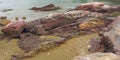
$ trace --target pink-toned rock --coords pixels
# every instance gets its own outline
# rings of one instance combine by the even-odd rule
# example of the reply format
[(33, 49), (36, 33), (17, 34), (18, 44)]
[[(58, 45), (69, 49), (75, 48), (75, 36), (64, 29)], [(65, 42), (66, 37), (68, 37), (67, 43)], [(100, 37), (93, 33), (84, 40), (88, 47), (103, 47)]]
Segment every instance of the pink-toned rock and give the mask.
[(96, 18), (101, 17), (102, 19), (102, 14), (100, 13), (96, 13), (80, 10), (82, 11), (72, 11), (61, 13), (51, 14), (47, 16), (41, 18), (28, 23), (27, 25), (26, 23), (25, 30), (26, 32), (30, 32), (34, 34), (44, 35), (45, 34), (49, 34), (61, 36), (67, 37), (70, 36), (79, 35), (75, 33), (79, 33), (78, 29), (79, 31), (79, 24), (86, 22), (94, 18)]
[(112, 11), (118, 11), (120, 8), (119, 6), (115, 6), (105, 5), (104, 3), (98, 2), (93, 2), (89, 3), (85, 3), (78, 6), (77, 6), (73, 9), (71, 10), (85, 10), (95, 12), (100, 12), (100, 13)]
[(2, 28), (1, 30), (4, 34), (12, 37), (16, 37), (20, 35), (20, 32), (21, 34), (24, 28), (25, 22), (22, 20), (16, 20), (18, 21), (13, 21)]
[(105, 3), (97, 2), (91, 2), (93, 3), (88, 3), (82, 4), (79, 6), (75, 7), (75, 10), (88, 10), (92, 8), (98, 8), (105, 5), (103, 4)]

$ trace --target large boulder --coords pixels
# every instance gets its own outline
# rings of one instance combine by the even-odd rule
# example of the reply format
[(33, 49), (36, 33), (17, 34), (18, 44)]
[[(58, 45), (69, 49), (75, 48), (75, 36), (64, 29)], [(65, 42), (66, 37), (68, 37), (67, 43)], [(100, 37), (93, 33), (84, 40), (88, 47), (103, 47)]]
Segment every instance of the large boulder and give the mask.
[(95, 54), (91, 54), (84, 56), (78, 56), (73, 59), (75, 60), (120, 60), (120, 57), (112, 53), (93, 53)]
[(25, 23), (23, 20), (16, 20), (18, 21), (13, 21), (2, 28), (1, 31), (6, 35), (12, 37), (18, 37), (23, 31)]

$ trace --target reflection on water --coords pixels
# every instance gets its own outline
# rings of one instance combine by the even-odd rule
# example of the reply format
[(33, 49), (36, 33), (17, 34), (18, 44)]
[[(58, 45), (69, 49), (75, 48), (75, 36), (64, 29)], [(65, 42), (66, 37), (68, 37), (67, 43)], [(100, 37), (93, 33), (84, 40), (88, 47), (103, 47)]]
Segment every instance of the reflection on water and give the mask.
[[(52, 13), (62, 12), (67, 10), (67, 9), (75, 7), (75, 6), (80, 4), (83, 3), (96, 1), (100, 1), (98, 0), (0, 0), (1, 4), (0, 2), (0, 10), (5, 9), (12, 9), (14, 10), (6, 13), (4, 13), (0, 12), (0, 15), (4, 15), (10, 17), (8, 18), (12, 18), (18, 16), (18, 17), (27, 16), (29, 21), (32, 19), (33, 19), (44, 16), (45, 15)], [(62, 7), (62, 9), (57, 11), (45, 12), (36, 12), (29, 10), (29, 8), (34, 7), (38, 7), (48, 4), (49, 4), (52, 3), (58, 6)], [(117, 1), (119, 0), (113, 0), (115, 1), (111, 0), (99, 0), (108, 4), (120, 4), (120, 2)]]

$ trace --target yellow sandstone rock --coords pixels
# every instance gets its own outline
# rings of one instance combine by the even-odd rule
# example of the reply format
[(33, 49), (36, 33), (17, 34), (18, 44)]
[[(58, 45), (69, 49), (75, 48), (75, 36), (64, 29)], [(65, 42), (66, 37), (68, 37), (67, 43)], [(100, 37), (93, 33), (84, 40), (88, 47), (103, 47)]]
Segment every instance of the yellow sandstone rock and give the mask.
[(6, 18), (8, 17), (3, 17), (5, 16), (1, 17), (0, 18), (0, 25), (4, 26), (11, 22), (12, 21)]
[(83, 23), (79, 25), (79, 29), (82, 30), (87, 30), (92, 28), (101, 27), (99, 26), (104, 26), (104, 22), (102, 20), (96, 19), (94, 19)]

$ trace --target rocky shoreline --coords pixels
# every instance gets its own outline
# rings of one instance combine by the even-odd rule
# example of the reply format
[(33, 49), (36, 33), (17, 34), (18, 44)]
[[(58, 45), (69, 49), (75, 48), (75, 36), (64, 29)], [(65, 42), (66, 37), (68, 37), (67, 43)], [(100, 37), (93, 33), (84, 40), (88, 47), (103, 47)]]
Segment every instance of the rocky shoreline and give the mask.
[[(100, 38), (91, 39), (90, 44), (90, 48), (88, 49), (91, 53), (100, 52), (104, 52), (102, 53), (97, 53), (97, 55), (102, 55), (104, 59), (105, 58), (104, 55), (106, 56), (110, 56), (108, 58), (112, 60), (119, 60), (120, 58), (116, 58), (120, 54), (119, 51), (119, 34), (114, 32), (116, 29), (118, 33), (119, 23), (120, 18), (117, 16), (120, 16), (112, 13), (117, 12), (119, 12), (120, 14), (120, 6), (115, 6), (105, 5), (104, 3), (98, 2), (94, 2), (92, 3), (86, 3), (76, 7), (67, 12), (52, 14), (46, 16), (32, 21), (27, 23), (24, 22), (24, 20), (19, 20), (13, 21), (9, 23), (8, 22), (6, 26), (3, 26), (2, 30), (1, 30), (4, 34), (3, 38), (8, 37), (15, 38), (19, 38), (18, 46), (24, 51), (24, 53), (19, 55), (13, 55), (11, 59), (12, 60), (20, 60), (28, 58), (35, 56), (38, 52), (46, 51), (54, 48), (60, 46), (60, 45), (65, 43), (67, 40), (75, 37), (79, 35), (85, 35), (95, 33), (99, 33)], [(90, 60), (88, 59), (94, 60), (101, 59), (101, 56), (100, 58), (96, 56), (94, 57), (94, 53), (92, 57), (90, 54), (90, 58), (86, 57), (75, 58), (75, 60)], [(47, 36), (49, 35), (55, 37), (53, 38), (41, 38), (41, 36)], [(110, 54), (104, 54), (107, 52), (111, 52), (112, 53)], [(114, 55), (113, 53), (115, 53), (115, 59), (112, 59)], [(50, 7), (55, 7), (55, 6), (50, 4)], [(41, 8), (40, 9), (44, 8), (45, 7), (49, 7), (49, 5)], [(115, 38), (118, 37), (117, 39)], [(93, 56), (94, 58), (92, 58)]]

